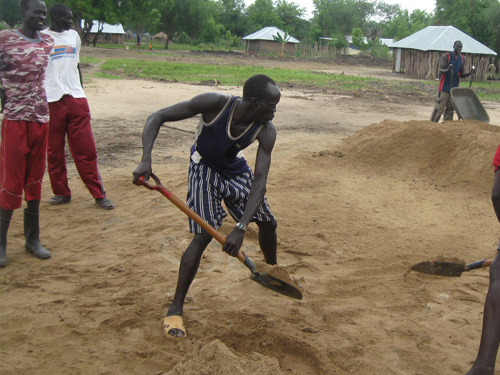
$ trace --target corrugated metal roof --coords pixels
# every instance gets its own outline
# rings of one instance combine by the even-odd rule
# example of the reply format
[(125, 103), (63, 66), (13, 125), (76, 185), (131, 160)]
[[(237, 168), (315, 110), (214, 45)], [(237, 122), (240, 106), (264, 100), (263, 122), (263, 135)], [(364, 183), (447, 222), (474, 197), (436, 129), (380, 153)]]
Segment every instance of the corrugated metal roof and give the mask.
[(415, 49), (425, 51), (449, 51), (453, 50), (453, 45), (455, 41), (460, 40), (463, 45), (462, 52), (465, 53), (475, 54), (496, 55), (496, 52), (477, 41), (468, 35), (452, 26), (429, 26), (399, 41), (393, 43), (391, 47), (394, 48), (400, 48)]
[[(111, 25), (103, 22), (102, 27), (102, 33), (109, 34), (125, 34), (124, 30), (121, 24)], [(93, 33), (97, 33), (99, 29), (99, 26), (101, 26), (97, 20), (94, 20), (90, 32)], [(81, 20), (81, 25), (82, 29), (85, 25), (84, 24), (85, 20)]]
[(388, 47), (392, 47), (394, 42), (394, 39), (384, 38), (379, 38), (379, 40), (381, 44), (386, 46)]
[[(242, 38), (244, 40), (266, 40), (275, 41), (273, 37), (278, 35), (278, 32), (283, 38), (285, 34), (285, 32), (276, 27), (266, 27), (254, 33), (249, 35)], [(290, 35), (289, 43), (301, 43), (298, 40), (291, 36)]]

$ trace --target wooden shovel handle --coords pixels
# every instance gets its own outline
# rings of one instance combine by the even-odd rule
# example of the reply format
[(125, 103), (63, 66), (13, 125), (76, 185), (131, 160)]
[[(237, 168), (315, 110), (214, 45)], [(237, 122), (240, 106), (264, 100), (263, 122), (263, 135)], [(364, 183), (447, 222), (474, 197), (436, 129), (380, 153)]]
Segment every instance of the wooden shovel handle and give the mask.
[[(165, 187), (162, 184), (160, 180), (153, 172), (150, 177), (155, 181), (155, 185), (148, 183), (142, 176), (137, 179), (137, 183), (151, 190), (156, 190), (160, 192), (171, 202), (206, 231), (222, 245), (224, 245), (226, 238), (222, 233), (218, 231), (191, 209), (182, 201), (178, 198)], [(256, 267), (252, 261), (240, 250), (236, 257), (255, 274), (256, 271)]]
[(475, 269), (486, 267), (490, 267), (493, 261), (494, 260), (482, 260), (467, 264), (465, 267), (465, 271), (469, 271)]

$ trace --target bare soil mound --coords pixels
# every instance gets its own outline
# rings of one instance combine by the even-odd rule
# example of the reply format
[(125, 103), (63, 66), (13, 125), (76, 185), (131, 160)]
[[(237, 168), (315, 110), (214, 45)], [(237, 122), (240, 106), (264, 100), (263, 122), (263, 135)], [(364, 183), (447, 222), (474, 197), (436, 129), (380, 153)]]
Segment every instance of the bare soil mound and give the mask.
[[(53, 255), (43, 262), (25, 253), (21, 211), (14, 214), (9, 232), (8, 266), (0, 270), (0, 374), (73, 374), (264, 375), (465, 374), (475, 357), (480, 338), (484, 300), (489, 281), (487, 269), (473, 270), (453, 279), (407, 271), (412, 265), (425, 260), (452, 259), (469, 262), (495, 256), (498, 242), (498, 223), (491, 206), (492, 158), (500, 138), (497, 126), (466, 122), (434, 124), (427, 121), (433, 100), (422, 107), (401, 97), (380, 94), (377, 101), (363, 95), (338, 96), (328, 92), (284, 88), (276, 119), (278, 133), (266, 194), (278, 222), (278, 263), (300, 287), (304, 298), (298, 301), (276, 293), (251, 280), (251, 273), (240, 262), (221, 251), (221, 245), (213, 241), (205, 252), (186, 300), (183, 319), (189, 336), (182, 340), (166, 339), (161, 322), (175, 292), (180, 259), (190, 240), (186, 216), (160, 194), (132, 184), (132, 173), (141, 159), (141, 134), (146, 118), (155, 110), (208, 91), (204, 86), (137, 80), (108, 80), (95, 77), (86, 85), (104, 186), (116, 209), (108, 211), (97, 208), (72, 163), (68, 164), (72, 198), (68, 205), (52, 206), (47, 203), (52, 194), (47, 175), (44, 181), (41, 206), (41, 240)], [(164, 127), (155, 143), (153, 169), (165, 185), (180, 198), (186, 195), (189, 152), (197, 122), (195, 118)], [(263, 260), (256, 224), (249, 225), (242, 250), (255, 262)], [(492, 122), (499, 125), (497, 103), (487, 103)], [(256, 148), (252, 145), (244, 154), (253, 167)], [(228, 218), (220, 230), (227, 235), (235, 225)], [(240, 95), (240, 88), (217, 87), (218, 91)]]
[(402, 122), (386, 120), (380, 123), (374, 124), (343, 140), (342, 145), (335, 152), (325, 151), (320, 154), (332, 154), (337, 157), (343, 157), (346, 162), (355, 163), (357, 168), (371, 169), (378, 174), (388, 174), (408, 178), (417, 176), (427, 178), (434, 184), (441, 187), (469, 188), (483, 190), (491, 190), (492, 171), (491, 162), (498, 145), (500, 137), (500, 127), (472, 121), (464, 122), (453, 122), (437, 124), (427, 121), (416, 121)]

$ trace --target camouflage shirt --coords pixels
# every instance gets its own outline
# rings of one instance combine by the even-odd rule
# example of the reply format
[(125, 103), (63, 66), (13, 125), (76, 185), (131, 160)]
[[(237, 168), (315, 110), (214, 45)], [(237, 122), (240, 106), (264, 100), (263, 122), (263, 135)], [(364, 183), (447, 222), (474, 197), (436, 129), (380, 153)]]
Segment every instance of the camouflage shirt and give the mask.
[(54, 40), (48, 35), (37, 32), (37, 39), (31, 39), (25, 36), (18, 30), (2, 30), (0, 34), (0, 82), (6, 94), (6, 101), (4, 111), (5, 119), (16, 121), (29, 121), (43, 123), (49, 123), (49, 111), (44, 86), (45, 72)]

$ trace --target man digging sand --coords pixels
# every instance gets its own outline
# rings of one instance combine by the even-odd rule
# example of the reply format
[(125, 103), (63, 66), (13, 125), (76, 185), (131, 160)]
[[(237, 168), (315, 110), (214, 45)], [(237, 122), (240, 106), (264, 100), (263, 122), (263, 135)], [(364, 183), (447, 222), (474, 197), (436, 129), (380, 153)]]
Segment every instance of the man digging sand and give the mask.
[[(141, 162), (134, 172), (134, 183), (138, 185), (138, 180), (142, 175), (147, 181), (152, 173), (152, 149), (162, 123), (184, 120), (201, 114), (200, 123), (197, 130), (195, 143), (192, 147), (188, 177), (187, 205), (217, 230), (221, 227), (223, 218), (227, 215), (222, 205), (223, 200), (230, 214), (237, 223), (234, 229), (227, 237), (222, 249), (231, 256), (238, 256), (248, 224), (255, 221), (259, 228), (259, 243), (267, 264), (273, 265), (277, 263), (277, 249), (276, 220), (270, 209), (265, 196), (267, 179), (271, 161), (271, 155), (276, 138), (276, 130), (272, 121), (281, 96), (279, 88), (272, 79), (264, 75), (254, 75), (246, 81), (243, 88), (243, 97), (231, 96), (219, 93), (207, 93), (198, 95), (191, 99), (162, 109), (152, 114), (146, 122), (143, 134), (143, 154)], [(168, 338), (186, 338), (187, 333), (182, 320), (185, 297), (198, 269), (203, 252), (212, 240), (212, 236), (190, 219), (190, 230), (194, 237), (182, 256), (175, 295), (162, 324)], [(256, 140), (258, 145), (254, 174), (240, 152)]]

